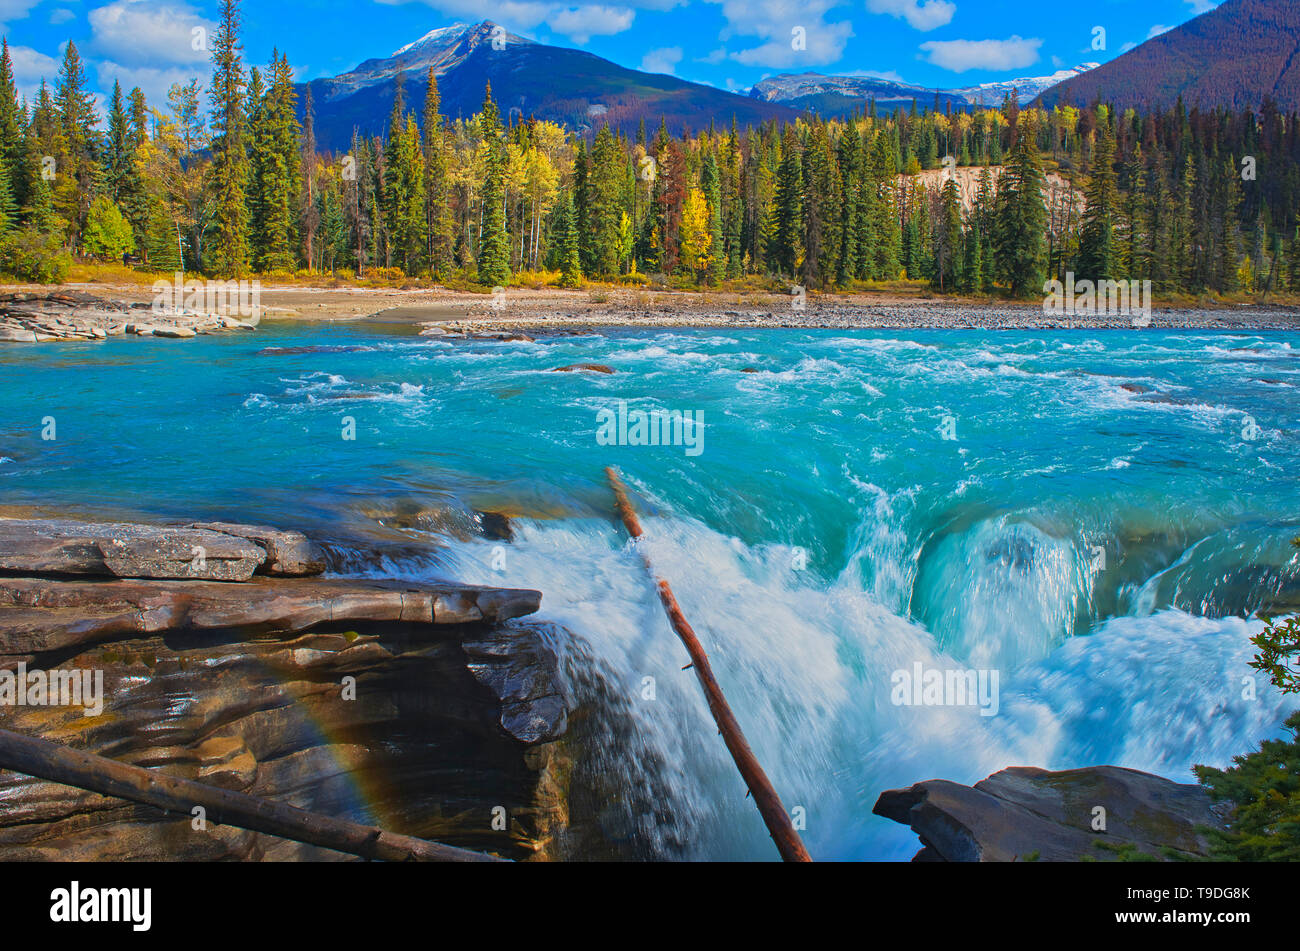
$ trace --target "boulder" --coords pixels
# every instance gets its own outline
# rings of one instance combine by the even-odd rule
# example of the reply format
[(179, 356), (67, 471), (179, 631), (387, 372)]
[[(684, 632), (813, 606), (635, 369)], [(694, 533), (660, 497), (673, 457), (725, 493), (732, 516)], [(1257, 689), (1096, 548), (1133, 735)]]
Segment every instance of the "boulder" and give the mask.
[(246, 581), (267, 558), (267, 551), (247, 539), (230, 534), (189, 528), (117, 523), (82, 522), (66, 519), (0, 519), (0, 571), (27, 574), (62, 574), (171, 579), (191, 578), (232, 581)]
[(247, 539), (265, 550), (267, 557), (259, 571), (267, 574), (281, 576), (308, 576), (321, 574), (326, 568), (323, 551), (300, 532), (280, 530), (262, 526), (252, 526), (226, 522), (193, 523), (188, 528), (215, 532)]
[(83, 581), (24, 577), (0, 577), (0, 659), (19, 659), (51, 651), (127, 637), (182, 631), (233, 631), (255, 635), (305, 630), (327, 622), (393, 622), (446, 625), (501, 621), (533, 613), (541, 606), (539, 591), (446, 584), (422, 584), (361, 579), (259, 578), (238, 584), (215, 581), (142, 580), (128, 579)]
[(1114, 859), (1121, 853), (1141, 852), (1157, 858), (1205, 858), (1210, 848), (1203, 829), (1224, 824), (1203, 787), (1178, 783), (1152, 774), (1108, 765), (1054, 772), (1031, 767), (1013, 767), (992, 775), (971, 787), (943, 780), (931, 780), (881, 794), (872, 812), (913, 828), (924, 846), (913, 861), (1069, 861)]
[(552, 372), (568, 372), (583, 371), (594, 372), (604, 374), (612, 374), (616, 371), (607, 365), (591, 363), (580, 363), (553, 368)]

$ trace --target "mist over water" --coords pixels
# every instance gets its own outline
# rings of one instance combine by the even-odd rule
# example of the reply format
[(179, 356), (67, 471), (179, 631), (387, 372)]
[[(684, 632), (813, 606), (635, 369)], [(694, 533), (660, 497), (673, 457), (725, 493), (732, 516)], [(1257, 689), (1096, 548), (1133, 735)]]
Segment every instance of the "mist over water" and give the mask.
[[(402, 542), (382, 564), (357, 556), (355, 572), (538, 588), (576, 696), (600, 708), (592, 768), (621, 793), (599, 822), (634, 855), (775, 858), (642, 565), (616, 521), (602, 467), (617, 465), (638, 498), (650, 556), (697, 630), (748, 738), (788, 807), (804, 806), (813, 857), (908, 859), (919, 847), (911, 831), (869, 813), (881, 790), (935, 777), (970, 783), (1011, 764), (1063, 768), (1113, 762), (1190, 783), (1192, 763), (1221, 765), (1278, 730), (1290, 706), (1260, 677), (1247, 700), (1256, 610), (1297, 598), (1300, 563), (1288, 541), (1300, 533), (1297, 493), (1300, 356), (1298, 335), (1068, 331), (1045, 338), (1026, 333), (721, 330), (591, 335), (534, 342), (460, 342), (386, 334), (380, 327), (264, 324), (257, 334), (173, 342), (131, 340), (0, 351), (0, 504), (187, 519), (224, 517), (300, 528), (343, 545)], [(597, 413), (624, 400), (630, 409), (703, 412), (703, 453), (691, 458), (681, 446), (598, 446)], [(982, 716), (977, 706), (908, 706), (892, 702), (891, 674), (922, 668), (998, 671), (997, 715)], [(475, 508), (514, 515), (518, 536), (508, 545), (470, 532)], [(615, 374), (550, 371), (582, 361), (609, 365)], [(57, 440), (39, 438), (45, 416), (57, 420)]]

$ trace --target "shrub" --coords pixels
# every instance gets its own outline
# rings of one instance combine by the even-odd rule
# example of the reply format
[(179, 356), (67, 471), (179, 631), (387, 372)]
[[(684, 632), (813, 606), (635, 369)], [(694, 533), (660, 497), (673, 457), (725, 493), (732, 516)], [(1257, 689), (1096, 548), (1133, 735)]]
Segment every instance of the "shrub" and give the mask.
[(1211, 859), (1232, 861), (1300, 861), (1300, 710), (1288, 716), (1284, 725), (1292, 734), (1291, 740), (1265, 740), (1258, 751), (1232, 758), (1235, 766), (1225, 770), (1199, 765), (1192, 767), (1199, 781), (1207, 787), (1214, 800), (1231, 802), (1236, 807), (1225, 831), (1210, 829)]
[(126, 254), (135, 250), (135, 242), (131, 226), (113, 201), (104, 195), (93, 200), (88, 211), (87, 221), (83, 236), (83, 244), (88, 254), (119, 260)]
[(70, 256), (63, 248), (55, 235), (39, 231), (31, 226), (6, 234), (0, 240), (0, 271), (19, 281), (46, 284), (54, 284), (62, 282), (73, 262)]

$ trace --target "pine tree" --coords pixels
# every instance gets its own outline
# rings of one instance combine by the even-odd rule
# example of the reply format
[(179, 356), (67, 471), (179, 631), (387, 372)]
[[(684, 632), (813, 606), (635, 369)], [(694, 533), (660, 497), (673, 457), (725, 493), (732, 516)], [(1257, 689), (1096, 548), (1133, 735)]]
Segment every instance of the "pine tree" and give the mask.
[(565, 287), (576, 287), (581, 285), (583, 276), (581, 269), (575, 223), (575, 217), (571, 192), (566, 189), (559, 207), (555, 235), (558, 262), (562, 271), (561, 285)]
[(933, 281), (941, 292), (955, 289), (961, 269), (962, 235), (961, 201), (955, 178), (949, 176), (945, 182), (938, 201), (938, 220), (932, 231), (932, 254), (934, 262)]
[(301, 159), (303, 185), (299, 210), (303, 244), (302, 251), (307, 268), (314, 271), (316, 259), (316, 237), (321, 221), (321, 205), (317, 192), (317, 146), (315, 134), (314, 98), (310, 83), (305, 87), (302, 154)]
[(0, 164), (4, 169), (11, 191), (11, 198), (15, 205), (20, 207), (26, 200), (28, 172), (25, 139), (25, 118), (19, 104), (10, 53), (6, 39), (0, 41)]
[(220, 20), (213, 48), (214, 74), (211, 91), (213, 109), (212, 124), (214, 134), (208, 189), (212, 202), (211, 235), (206, 243), (208, 268), (217, 276), (241, 277), (248, 269), (250, 257), (246, 189), (249, 176), (249, 164), (246, 152), (244, 100), (245, 82), (238, 34), (239, 16), (237, 0), (220, 0)]
[(484, 104), (479, 119), (479, 128), (485, 151), (484, 179), (481, 190), (482, 228), (477, 265), (479, 283), (490, 286), (505, 286), (510, 279), (509, 262), (510, 250), (504, 210), (504, 147), (500, 140), (501, 128), (498, 109), (491, 96), (490, 82), (486, 88)]
[(1077, 271), (1081, 278), (1100, 282), (1115, 279), (1118, 268), (1118, 250), (1115, 245), (1114, 234), (1118, 202), (1115, 171), (1113, 166), (1115, 147), (1114, 133), (1105, 107), (1098, 107), (1099, 130), (1093, 157), (1092, 176), (1086, 193), (1087, 203), (1081, 236)]
[(72, 228), (72, 239), (74, 246), (79, 242), (91, 204), (101, 187), (99, 134), (95, 128), (99, 123), (92, 94), (87, 90), (83, 63), (75, 45), (70, 41), (66, 47), (54, 101), (58, 112), (61, 153), (57, 157), (57, 176), (54, 191), (55, 207)]
[(802, 158), (794, 127), (787, 126), (782, 137), (781, 160), (777, 171), (772, 211), (772, 228), (766, 250), (768, 260), (778, 273), (793, 277), (802, 263), (804, 227), (803, 216), (803, 183)]
[(1013, 296), (1022, 297), (1039, 290), (1045, 265), (1044, 234), (1047, 214), (1042, 194), (1043, 174), (1029, 112), (1021, 115), (1008, 165), (1001, 178), (997, 195), (993, 238), (999, 272)]
[(622, 212), (620, 200), (621, 159), (618, 146), (610, 129), (606, 124), (597, 134), (591, 154), (590, 174), (587, 180), (587, 226), (590, 243), (587, 267), (590, 273), (607, 276), (617, 274), (618, 268), (616, 246), (618, 229)]
[(440, 96), (435, 68), (431, 65), (428, 75), (428, 83), (423, 118), (423, 140), (425, 171), (425, 215), (428, 246), (427, 257), (435, 279), (447, 279), (453, 265), (453, 236), (454, 224), (449, 206), (450, 193), (444, 132), (444, 120), (440, 110)]
[(707, 206), (707, 214), (710, 251), (706, 273), (707, 282), (714, 285), (717, 281), (720, 273), (726, 270), (725, 253), (723, 238), (721, 196), (721, 186), (716, 159), (711, 149), (706, 153), (701, 176), (701, 190)]
[(888, 136), (878, 132), (872, 143), (866, 187), (872, 198), (868, 214), (870, 227), (869, 278), (876, 280), (895, 280), (900, 270), (899, 251), (901, 241), (900, 226), (895, 203), (894, 177), (896, 172), (895, 153)]

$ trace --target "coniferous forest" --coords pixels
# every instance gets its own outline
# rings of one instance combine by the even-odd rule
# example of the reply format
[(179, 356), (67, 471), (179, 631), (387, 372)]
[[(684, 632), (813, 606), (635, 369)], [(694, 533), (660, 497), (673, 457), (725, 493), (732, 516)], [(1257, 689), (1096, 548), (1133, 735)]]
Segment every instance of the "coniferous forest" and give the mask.
[(19, 280), (56, 283), (78, 261), (127, 261), (143, 271), (289, 279), (316, 274), (493, 287), (519, 281), (576, 286), (587, 280), (711, 287), (751, 276), (826, 290), (900, 280), (925, 281), (942, 293), (1037, 295), (1048, 277), (1152, 281), (1157, 294), (1261, 294), (1300, 289), (1300, 118), (1266, 99), (1252, 111), (1172, 109), (1146, 114), (1095, 103), (1091, 107), (1020, 108), (1014, 100), (972, 112), (914, 106), (885, 115), (871, 105), (845, 121), (809, 117), (793, 124), (670, 130), (662, 123), (625, 135), (604, 127), (584, 138), (543, 120), (503, 121), (488, 87), (478, 116), (450, 121), (441, 114), (434, 74), (423, 102), (409, 101), (399, 86), (385, 135), (355, 138), (347, 155), (321, 151), (315, 141), (311, 92), (300, 102), (290, 62), (277, 52), (266, 66), (247, 65), (240, 42), (238, 0), (225, 0), (213, 44), (211, 81), (172, 86), (165, 103), (115, 86), (101, 122), (75, 44), (68, 42), (59, 75), (42, 84), (34, 104), (19, 100), (6, 43), (0, 71), (0, 271)]

